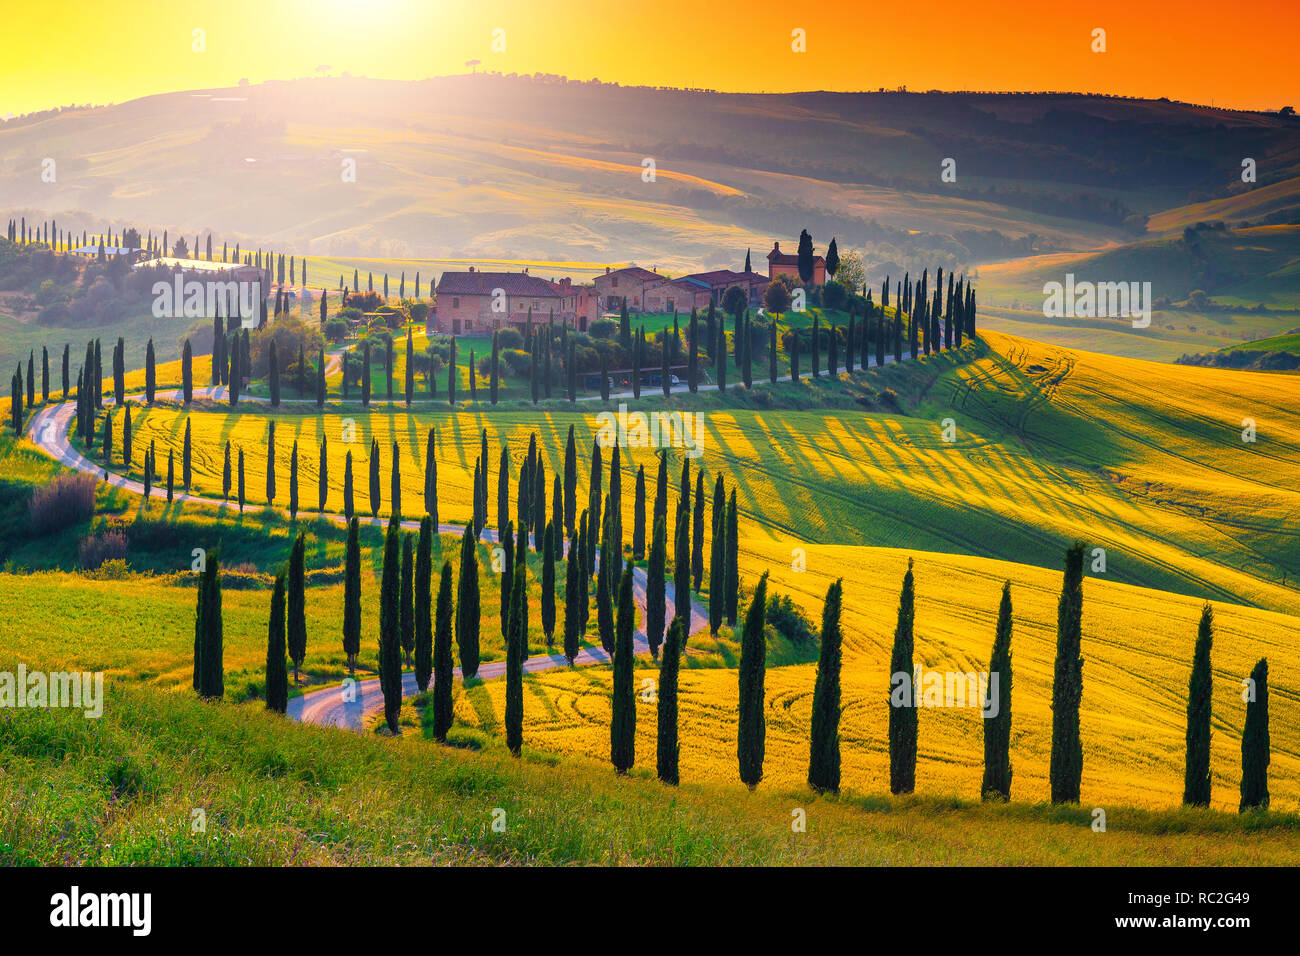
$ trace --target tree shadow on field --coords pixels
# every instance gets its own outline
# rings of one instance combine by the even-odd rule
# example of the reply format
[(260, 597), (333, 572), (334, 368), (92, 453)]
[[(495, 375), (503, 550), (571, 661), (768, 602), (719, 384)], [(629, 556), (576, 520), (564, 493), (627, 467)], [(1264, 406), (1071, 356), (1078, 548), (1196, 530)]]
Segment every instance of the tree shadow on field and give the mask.
[(490, 694), (485, 685), (482, 681), (478, 681), (464, 687), (464, 694), (466, 699), (474, 709), (480, 729), (495, 735), (499, 733), (500, 725)]

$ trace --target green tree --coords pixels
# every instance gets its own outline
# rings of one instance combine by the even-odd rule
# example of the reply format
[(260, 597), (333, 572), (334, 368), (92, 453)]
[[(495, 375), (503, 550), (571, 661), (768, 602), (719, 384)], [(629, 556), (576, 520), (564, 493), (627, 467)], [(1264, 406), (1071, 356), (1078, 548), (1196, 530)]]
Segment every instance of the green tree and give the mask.
[(1203, 607), (1194, 652), (1188, 694), (1186, 740), (1185, 778), (1183, 801), (1184, 805), (1209, 806), (1211, 795), (1210, 745), (1211, 741), (1212, 694), (1212, 676), (1210, 659), (1213, 637), (1213, 608), (1207, 601)]
[(641, 561), (645, 556), (646, 497), (644, 467), (639, 465), (635, 481), (634, 502), (634, 511), (632, 545), (632, 555), (634, 561)]
[(891, 794), (908, 794), (914, 792), (917, 754), (918, 719), (914, 670), (914, 589), (913, 560), (909, 558), (899, 603), (890, 668), (890, 706), (888, 727)]
[(266, 708), (281, 715), (286, 712), (288, 690), (285, 657), (285, 585), (284, 572), (276, 575), (271, 603), (268, 631), (268, 644), (266, 664)]
[(433, 532), (430, 516), (424, 515), (420, 525), (414, 574), (414, 664), (417, 686), (420, 692), (427, 691), (432, 672), (433, 626), (432, 622), (431, 589), (432, 559), (431, 555)]
[(983, 704), (984, 758), (984, 774), (981, 789), (982, 799), (1009, 800), (1012, 775), (1010, 759), (1012, 674), (1011, 640), (1012, 634), (1012, 604), (1009, 580), (1003, 586), (997, 625), (996, 634), (989, 665), (989, 687)]
[(839, 727), (841, 712), (841, 689), (842, 637), (840, 626), (842, 595), (842, 578), (829, 586), (824, 603), (820, 636), (820, 647), (812, 707), (808, 784), (817, 792), (838, 793), (841, 769)]
[(1082, 751), (1079, 721), (1079, 711), (1082, 695), (1081, 617), (1084, 544), (1077, 540), (1068, 551), (1062, 589), (1058, 605), (1058, 628), (1052, 702), (1052, 747), (1050, 761), (1051, 803), (1075, 803), (1079, 801), (1082, 770)]
[(359, 518), (350, 518), (345, 557), (344, 606), (343, 621), (343, 646), (350, 675), (355, 672), (356, 658), (360, 649), (361, 627), (361, 583), (359, 537)]
[(1249, 686), (1253, 693), (1248, 694), (1242, 741), (1242, 768), (1240, 812), (1251, 810), (1267, 810), (1270, 802), (1268, 787), (1268, 771), (1271, 755), (1268, 708), (1268, 664), (1266, 658), (1258, 661), (1251, 673)]
[(738, 674), (739, 687), (737, 752), (740, 778), (752, 791), (762, 779), (765, 750), (765, 681), (766, 659), (765, 619), (767, 576), (765, 572), (757, 585), (745, 622), (741, 644), (741, 656)]
[(291, 550), (289, 566), (288, 588), (287, 635), (288, 653), (293, 665), (293, 676), (294, 684), (298, 684), (300, 668), (305, 658), (307, 639), (305, 611), (305, 535), (300, 531), (295, 538)]
[(633, 766), (635, 754), (635, 726), (636, 722), (633, 665), (633, 635), (636, 609), (633, 598), (633, 565), (629, 560), (623, 570), (619, 585), (618, 618), (616, 628), (616, 642), (613, 657), (613, 685), (611, 731), (611, 761), (619, 775), (623, 775)]
[(738, 518), (736, 494), (734, 488), (731, 493), (726, 515), (725, 540), (725, 608), (728, 624), (733, 627), (737, 624), (738, 615), (739, 576), (738, 567)]
[(399, 523), (395, 517), (390, 519), (387, 528), (381, 578), (379, 638), (379, 673), (384, 700), (384, 714), (389, 731), (394, 734), (399, 732), (398, 720), (401, 706), (402, 690), (400, 644), (401, 640), (400, 617), (401, 556), (400, 549), (401, 536)]
[(647, 569), (646, 606), (646, 634), (652, 657), (657, 660), (659, 648), (663, 638), (666, 618), (666, 518), (662, 515), (655, 516), (650, 555)]
[(556, 617), (555, 594), (555, 554), (554, 541), (557, 531), (553, 522), (548, 522), (544, 535), (541, 607), (542, 624), (547, 646), (553, 646)]
[(435, 613), (435, 627), (433, 643), (433, 680), (434, 686), (433, 709), (434, 716), (433, 729), (435, 739), (445, 743), (447, 732), (453, 722), (453, 701), (452, 692), (453, 662), (452, 651), (453, 621), (452, 570), (450, 561), (445, 561), (441, 571), (440, 584)]
[(458, 582), (458, 597), (456, 611), (456, 635), (461, 662), (462, 678), (467, 680), (476, 676), (480, 659), (479, 646), (480, 602), (477, 550), (471, 527), (467, 525), (462, 536)]
[(506, 637), (506, 693), (505, 708), (506, 744), (512, 755), (519, 757), (522, 745), (523, 699), (523, 660), (522, 649), (526, 643), (526, 637), (524, 633), (527, 598), (525, 569), (522, 562), (515, 570), (509, 598), (510, 610), (508, 631)]
[(426, 513), (431, 517), (433, 527), (436, 533), (439, 526), (437, 482), (436, 433), (432, 426), (428, 432), (426, 446), (426, 456), (424, 478), (424, 493)]
[(410, 666), (413, 662), (412, 657), (415, 645), (414, 571), (413, 546), (413, 536), (409, 534), (403, 534), (400, 591), (399, 620), (400, 642), (406, 665)]
[(681, 617), (675, 617), (669, 626), (660, 668), (657, 710), (657, 777), (666, 784), (675, 785), (679, 783), (678, 704), (678, 687), (679, 667), (685, 631)]

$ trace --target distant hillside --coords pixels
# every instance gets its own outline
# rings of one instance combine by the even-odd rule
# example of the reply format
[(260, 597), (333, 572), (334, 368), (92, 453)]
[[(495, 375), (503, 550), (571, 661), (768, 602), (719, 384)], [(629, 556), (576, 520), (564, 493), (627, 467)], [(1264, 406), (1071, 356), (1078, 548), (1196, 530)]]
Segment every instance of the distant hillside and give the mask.
[[(1300, 123), (1292, 119), (1173, 103), (1059, 95), (865, 93), (723, 94), (477, 75), (406, 82), (328, 78), (159, 95), (117, 105), (12, 122), (0, 128), (0, 208), (34, 217), (52, 214), (84, 228), (128, 222), (188, 234), (211, 230), (222, 240), (318, 255), (449, 259), (475, 257), (588, 262), (631, 261), (672, 270), (738, 266), (748, 248), (760, 262), (774, 238), (790, 242), (807, 226), (821, 247), (835, 234), (843, 247), (864, 249), (872, 277), (919, 265), (957, 267), (1048, 250), (1080, 250), (1125, 240), (1143, 229), (1150, 214), (1227, 194), (1235, 170), (1222, 168), (1225, 151), (1258, 157), (1261, 185), (1300, 176)], [(957, 182), (941, 183), (938, 175), (944, 158), (957, 160)], [(40, 183), (41, 161), (57, 162), (56, 182)], [(355, 182), (344, 182), (344, 161), (356, 162)], [(642, 180), (647, 158), (656, 163), (654, 182)]]

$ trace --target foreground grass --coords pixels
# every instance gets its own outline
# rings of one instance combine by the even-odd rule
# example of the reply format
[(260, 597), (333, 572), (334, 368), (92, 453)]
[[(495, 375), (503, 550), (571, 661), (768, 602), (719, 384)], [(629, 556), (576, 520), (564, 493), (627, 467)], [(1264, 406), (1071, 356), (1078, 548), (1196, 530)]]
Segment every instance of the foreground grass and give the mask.
[[(1205, 812), (1158, 814), (1111, 808), (1105, 833), (1092, 832), (1090, 809), (975, 805), (956, 800), (815, 798), (804, 789), (747, 791), (702, 784), (669, 789), (640, 773), (620, 779), (606, 766), (579, 759), (561, 761), (529, 750), (517, 761), (492, 743), (477, 752), (429, 743), (409, 733), (396, 740), (291, 724), (256, 707), (204, 704), (188, 695), (113, 683), (101, 720), (55, 711), (0, 712), (0, 863), (57, 865), (476, 864), (989, 864), (1294, 864), (1300, 857), (1300, 820), (1274, 815), (1246, 818)], [(797, 809), (807, 813), (807, 832), (795, 834), (790, 825)]]

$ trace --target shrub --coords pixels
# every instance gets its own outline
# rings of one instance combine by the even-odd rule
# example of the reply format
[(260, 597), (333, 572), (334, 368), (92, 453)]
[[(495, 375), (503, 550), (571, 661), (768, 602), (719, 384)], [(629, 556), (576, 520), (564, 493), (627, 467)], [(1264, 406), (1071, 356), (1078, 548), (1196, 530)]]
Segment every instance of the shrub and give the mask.
[(347, 337), (348, 331), (348, 327), (346, 321), (339, 319), (333, 319), (328, 321), (325, 327), (325, 333), (326, 337), (331, 343), (336, 344), (340, 343)]
[(87, 572), (86, 576), (98, 580), (124, 580), (132, 574), (129, 564), (123, 559), (108, 559), (95, 570)]
[(618, 333), (619, 323), (611, 319), (605, 319), (601, 318), (590, 324), (588, 332), (591, 337), (599, 339), (612, 339), (616, 337)]
[(119, 529), (111, 529), (98, 534), (91, 534), (84, 537), (78, 542), (78, 565), (85, 570), (97, 570), (108, 561), (120, 561), (124, 563), (128, 550), (128, 540), (124, 532)]
[(86, 474), (59, 475), (51, 483), (34, 490), (29, 508), (29, 515), (33, 531), (38, 534), (49, 533), (90, 519), (94, 514), (96, 483), (94, 476)]
[(799, 645), (810, 645), (817, 642), (818, 636), (812, 624), (787, 595), (772, 593), (768, 599), (766, 613), (766, 623), (792, 643)]

